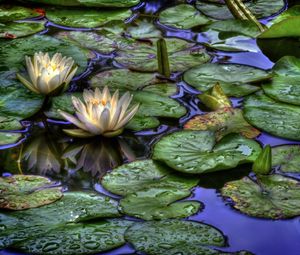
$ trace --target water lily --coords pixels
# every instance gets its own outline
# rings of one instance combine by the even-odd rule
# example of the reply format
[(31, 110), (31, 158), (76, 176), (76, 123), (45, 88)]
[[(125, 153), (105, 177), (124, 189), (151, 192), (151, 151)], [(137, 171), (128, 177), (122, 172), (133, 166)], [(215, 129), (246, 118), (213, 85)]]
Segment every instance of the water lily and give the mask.
[(102, 135), (108, 137), (119, 135), (123, 131), (124, 127), (134, 116), (138, 109), (138, 103), (129, 109), (128, 109), (132, 99), (132, 95), (127, 91), (119, 100), (119, 92), (117, 91), (111, 96), (109, 89), (104, 87), (102, 94), (98, 87), (94, 92), (90, 90), (84, 90), (83, 95), (84, 103), (78, 98), (72, 96), (72, 102), (75, 109), (76, 117), (70, 114), (62, 111), (59, 111), (62, 116), (80, 129), (65, 129), (64, 131), (71, 136), (80, 137), (89, 137), (98, 135)]
[(33, 59), (27, 56), (25, 57), (27, 70), (28, 74), (28, 79), (19, 74), (17, 74), (18, 79), (29, 89), (35, 93), (39, 94), (48, 95), (55, 95), (66, 89), (68, 85), (76, 73), (77, 67), (74, 66), (74, 60), (70, 57), (63, 57), (61, 53), (56, 53), (51, 59), (48, 53), (39, 52), (34, 54)]

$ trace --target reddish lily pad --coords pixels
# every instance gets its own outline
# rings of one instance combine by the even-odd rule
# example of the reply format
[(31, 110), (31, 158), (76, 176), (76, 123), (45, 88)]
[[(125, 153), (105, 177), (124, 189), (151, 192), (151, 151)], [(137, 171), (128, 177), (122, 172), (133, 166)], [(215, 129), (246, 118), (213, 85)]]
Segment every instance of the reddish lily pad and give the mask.
[(185, 129), (196, 130), (208, 130), (215, 131), (216, 138), (219, 140), (226, 135), (230, 133), (238, 133), (248, 138), (253, 138), (257, 137), (260, 133), (260, 131), (250, 125), (244, 118), (241, 109), (236, 109), (228, 107), (226, 108), (222, 108), (216, 111), (207, 113), (207, 114), (197, 116), (187, 122), (184, 127)]
[(63, 195), (60, 187), (55, 187), (53, 182), (46, 178), (45, 177), (29, 175), (13, 175), (15, 176), (0, 178), (0, 208), (15, 210), (21, 210), (30, 208), (39, 207), (45, 205), (50, 204), (61, 198)]

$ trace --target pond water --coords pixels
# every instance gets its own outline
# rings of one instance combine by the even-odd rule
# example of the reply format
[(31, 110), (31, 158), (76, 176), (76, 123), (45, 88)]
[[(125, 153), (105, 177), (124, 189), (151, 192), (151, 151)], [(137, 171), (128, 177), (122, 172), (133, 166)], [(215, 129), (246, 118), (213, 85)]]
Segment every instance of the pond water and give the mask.
[[(176, 72), (171, 75), (177, 86), (177, 93), (171, 97), (186, 107), (187, 113), (177, 121), (162, 118), (160, 127), (134, 132), (127, 131), (118, 138), (108, 139), (99, 138), (95, 139), (74, 139), (66, 136), (59, 130), (69, 123), (47, 118), (39, 113), (22, 123), (25, 127), (22, 140), (14, 144), (0, 146), (0, 170), (3, 176), (8, 176), (12, 174), (34, 174), (43, 175), (61, 183), (66, 191), (93, 190), (119, 199), (119, 197), (110, 193), (103, 188), (98, 180), (113, 168), (138, 159), (148, 159), (151, 155), (153, 144), (166, 134), (181, 129), (186, 122), (193, 117), (206, 112), (206, 108), (201, 104), (197, 96), (200, 92), (183, 82), (182, 72)], [(258, 255), (300, 255), (300, 217), (295, 217), (290, 219), (274, 220), (251, 217), (232, 208), (221, 196), (220, 190), (226, 182), (240, 179), (245, 176), (251, 174), (251, 164), (243, 164), (232, 170), (206, 174), (199, 176), (200, 184), (193, 189), (192, 195), (185, 200), (194, 200), (201, 201), (204, 205), (204, 209), (196, 214), (189, 217), (187, 219), (212, 225), (222, 231), (226, 238), (227, 246), (220, 248), (221, 251), (232, 252), (246, 250)], [(228, 63), (249, 65), (266, 70), (272, 69), (274, 63), (259, 50), (255, 52), (228, 52), (209, 49), (213, 57), (211, 63)], [(115, 56), (114, 54), (104, 54), (94, 51), (95, 55), (90, 61), (87, 70), (73, 80), (69, 91), (80, 91), (90, 85), (89, 79), (93, 74), (113, 68), (120, 68), (119, 64), (112, 61)], [(154, 19), (153, 24), (163, 32), (165, 38), (171, 37), (180, 38), (192, 42), (204, 43), (208, 40), (199, 34), (196, 29), (178, 29), (167, 26)], [(176, 5), (179, 1), (142, 1), (138, 6), (131, 8), (134, 14), (130, 22), (139, 15), (148, 18), (169, 7)], [(263, 146), (268, 144), (275, 146), (289, 144), (300, 144), (299, 141), (288, 140), (263, 132), (255, 139)], [(85, 158), (81, 158), (81, 163), (73, 164), (65, 159), (59, 159), (58, 155), (62, 155), (66, 148), (78, 148), (78, 152), (85, 148), (86, 152)], [(65, 27), (48, 21), (42, 35), (53, 35), (60, 31), (72, 30), (83, 31), (87, 29)], [(136, 252), (131, 244), (127, 244), (119, 248), (102, 254), (112, 255), (131, 254)], [(231, 98), (234, 107), (241, 107), (243, 98)], [(7, 249), (0, 252), (4, 255), (21, 254), (15, 250)], [(290, 1), (280, 12), (295, 5), (298, 1)], [(266, 23), (276, 17), (278, 13), (270, 17), (264, 18), (262, 23)], [(249, 39), (249, 43), (257, 48), (255, 39)], [(127, 219), (136, 220), (138, 219), (125, 216)], [(30, 151), (34, 151), (35, 155), (30, 155)], [(300, 178), (296, 173), (293, 177)], [(75, 153), (74, 157), (79, 155)]]

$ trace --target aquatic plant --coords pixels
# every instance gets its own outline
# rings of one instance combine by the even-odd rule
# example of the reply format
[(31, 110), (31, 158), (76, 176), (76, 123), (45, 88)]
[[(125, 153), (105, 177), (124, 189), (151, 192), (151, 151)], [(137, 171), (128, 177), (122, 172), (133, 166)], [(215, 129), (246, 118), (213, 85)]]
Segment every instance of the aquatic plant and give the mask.
[(123, 131), (124, 127), (133, 117), (137, 111), (139, 106), (137, 103), (128, 110), (128, 108), (132, 100), (132, 95), (127, 91), (119, 100), (119, 93), (117, 90), (112, 97), (107, 86), (106, 86), (101, 93), (100, 89), (96, 88), (94, 92), (90, 90), (84, 90), (83, 94), (84, 104), (78, 97), (72, 97), (72, 101), (73, 105), (76, 110), (76, 117), (63, 111), (59, 111), (62, 116), (67, 120), (71, 122), (80, 129), (63, 129), (68, 134), (77, 137), (90, 137), (100, 135), (108, 137), (119, 135)]

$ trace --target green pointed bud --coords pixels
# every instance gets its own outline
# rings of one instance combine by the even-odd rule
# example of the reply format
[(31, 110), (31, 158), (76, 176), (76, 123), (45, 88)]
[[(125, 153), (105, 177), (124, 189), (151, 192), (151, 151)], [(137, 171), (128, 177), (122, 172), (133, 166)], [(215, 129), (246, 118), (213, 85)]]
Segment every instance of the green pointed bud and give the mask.
[(222, 88), (219, 83), (216, 83), (216, 85), (207, 91), (202, 94), (198, 96), (199, 98), (205, 106), (212, 110), (217, 110), (222, 108), (231, 107), (231, 102), (224, 92)]
[(253, 165), (253, 171), (258, 175), (265, 175), (269, 173), (272, 167), (272, 154), (270, 145), (268, 145), (264, 147), (262, 151), (259, 155), (255, 161)]
[(166, 42), (166, 41), (162, 38), (157, 41), (157, 53), (158, 69), (159, 73), (164, 76), (169, 78), (171, 74), (169, 62), (168, 53)]

